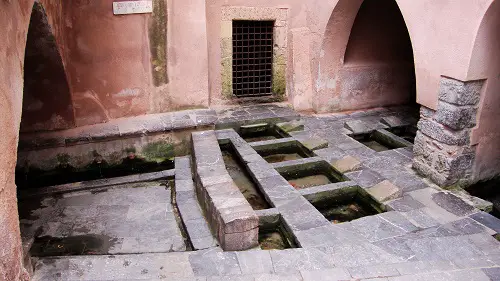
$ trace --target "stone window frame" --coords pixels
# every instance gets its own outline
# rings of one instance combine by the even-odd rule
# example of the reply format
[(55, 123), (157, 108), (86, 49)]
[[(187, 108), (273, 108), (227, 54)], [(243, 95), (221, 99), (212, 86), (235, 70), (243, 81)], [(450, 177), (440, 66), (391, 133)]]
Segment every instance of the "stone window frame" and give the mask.
[(253, 7), (227, 6), (222, 8), (221, 31), (221, 71), (222, 93), (223, 97), (227, 99), (246, 99), (242, 97), (237, 97), (233, 94), (232, 59), (233, 54), (232, 37), (232, 25), (234, 20), (274, 21), (273, 37), (274, 47), (273, 45), (272, 95), (263, 97), (274, 100), (284, 100), (286, 95), (286, 78), (287, 56), (287, 32), (288, 24), (287, 20), (288, 12), (288, 8), (284, 7), (267, 8)]

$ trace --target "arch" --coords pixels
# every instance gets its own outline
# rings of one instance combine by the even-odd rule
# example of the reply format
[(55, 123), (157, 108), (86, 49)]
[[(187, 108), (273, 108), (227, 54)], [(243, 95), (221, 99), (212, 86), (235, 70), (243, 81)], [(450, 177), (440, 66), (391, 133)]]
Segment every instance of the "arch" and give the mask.
[(49, 22), (45, 9), (41, 3), (35, 2), (33, 5), (25, 49), (24, 80), (23, 109), (21, 123), (21, 132), (66, 129), (74, 127), (75, 121), (69, 84), (67, 79), (62, 57), (56, 41), (54, 32)]
[[(416, 98), (415, 72), (412, 43), (404, 18), (395, 0), (340, 0), (335, 7), (326, 26), (319, 57), (318, 70), (316, 82), (316, 99), (315, 110), (321, 112), (358, 109), (415, 102)], [(395, 41), (394, 32), (398, 35)]]
[(475, 41), (468, 72), (468, 79), (472, 80), (487, 79), (482, 90), (477, 118), (477, 125), (472, 134), (472, 144), (477, 144), (473, 176), (475, 181), (486, 179), (500, 175), (500, 145), (499, 141), (500, 137), (500, 103), (500, 1), (496, 0), (490, 6), (484, 15), (478, 30)]

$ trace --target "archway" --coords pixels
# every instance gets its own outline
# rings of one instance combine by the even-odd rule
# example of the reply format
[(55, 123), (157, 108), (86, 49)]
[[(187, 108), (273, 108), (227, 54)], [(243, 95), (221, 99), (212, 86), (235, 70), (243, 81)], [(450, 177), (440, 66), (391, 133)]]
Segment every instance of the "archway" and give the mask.
[(479, 112), (477, 116), (477, 125), (472, 134), (472, 144), (477, 144), (473, 175), (473, 181), (489, 179), (496, 176), (500, 176), (500, 121), (500, 77), (500, 1), (493, 2), (485, 14), (477, 34), (467, 79), (472, 80), (486, 79), (481, 95), (481, 99), (479, 105)]
[(345, 110), (351, 110), (384, 106), (411, 104), (415, 104), (416, 96), (415, 70), (411, 40), (403, 17), (395, 0), (341, 0), (335, 8), (327, 25), (321, 51), (316, 87), (317, 91), (317, 98), (316, 111), (323, 112)]
[(25, 52), (23, 108), (21, 123), (21, 132), (66, 129), (74, 127), (75, 122), (70, 91), (64, 68), (62, 59), (51, 27), (48, 21), (47, 16), (42, 4), (36, 2), (33, 6), (29, 27)]

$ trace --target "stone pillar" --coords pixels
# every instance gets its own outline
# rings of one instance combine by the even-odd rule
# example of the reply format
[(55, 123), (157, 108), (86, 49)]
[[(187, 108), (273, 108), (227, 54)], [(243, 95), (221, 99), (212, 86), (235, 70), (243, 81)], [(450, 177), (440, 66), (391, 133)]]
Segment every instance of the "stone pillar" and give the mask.
[(470, 179), (475, 156), (476, 146), (470, 143), (471, 130), (476, 124), (476, 118), (481, 89), (485, 80), (465, 82), (445, 77), (441, 79), (437, 110), (421, 107), (421, 118), (418, 124), (418, 130), (414, 145), (414, 154), (413, 167), (421, 174), (428, 177), (442, 188), (459, 183), (465, 183)]

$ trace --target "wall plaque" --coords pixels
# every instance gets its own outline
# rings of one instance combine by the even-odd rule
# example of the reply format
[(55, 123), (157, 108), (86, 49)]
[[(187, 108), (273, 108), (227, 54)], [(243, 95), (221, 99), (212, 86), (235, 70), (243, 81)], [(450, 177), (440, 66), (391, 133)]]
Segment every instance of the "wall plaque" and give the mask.
[(153, 4), (151, 0), (147, 0), (145, 1), (131, 1), (113, 2), (113, 11), (115, 15), (133, 14), (148, 13), (152, 13), (153, 9)]

